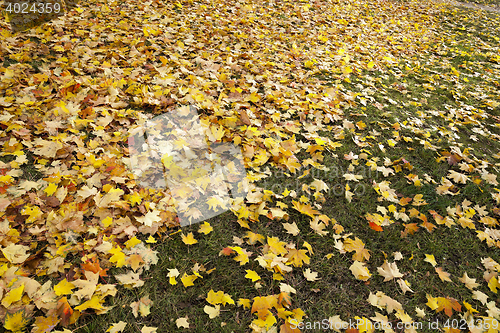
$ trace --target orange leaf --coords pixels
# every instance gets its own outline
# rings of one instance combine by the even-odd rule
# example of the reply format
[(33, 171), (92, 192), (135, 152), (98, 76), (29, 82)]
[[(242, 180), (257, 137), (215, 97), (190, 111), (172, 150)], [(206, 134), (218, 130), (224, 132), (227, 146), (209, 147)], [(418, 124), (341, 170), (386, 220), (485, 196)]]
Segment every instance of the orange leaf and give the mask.
[(228, 256), (235, 252), (234, 250), (229, 247), (227, 247), (223, 248), (220, 252), (219, 255), (224, 255)]
[(94, 273), (99, 273), (99, 276), (103, 277), (107, 277), (107, 270), (109, 269), (102, 269), (99, 264), (99, 260), (95, 257), (92, 258), (87, 260), (85, 264), (81, 264), (81, 268), (86, 271), (90, 271)]
[(293, 327), (292, 328), (292, 324), (287, 321), (285, 321), (285, 323), (280, 326), (280, 333), (298, 333), (302, 332), (297, 328), (297, 325), (293, 325)]
[(281, 292), (278, 297), (278, 303), (280, 306), (287, 307), (291, 306), (291, 299), (290, 294), (285, 292)]
[(408, 234), (412, 235), (413, 234), (419, 229), (418, 225), (415, 223), (410, 223), (408, 224), (404, 224), (405, 228), (405, 230), (401, 232), (401, 237), (405, 238)]
[(268, 295), (270, 296), (260, 297), (255, 297), (254, 300), (253, 305), (252, 303), (251, 313), (257, 312), (259, 313), (263, 313), (274, 306), (275, 308), (277, 305), (277, 300), (275, 296), (273, 295)]
[(424, 222), (419, 226), (425, 227), (424, 228), (430, 233), (432, 233), (433, 229), (437, 227), (432, 223), (428, 222), (427, 218), (424, 214), (420, 214), (418, 218)]
[(359, 330), (357, 329), (349, 328), (344, 332), (347, 333), (359, 333)]
[(376, 231), (383, 231), (383, 228), (379, 225), (373, 222), (369, 222), (369, 224), (370, 228)]
[(449, 317), (451, 317), (453, 313), (453, 310), (457, 311), (461, 311), (461, 306), (459, 302), (456, 299), (448, 297), (438, 297), (437, 300), (438, 307), (435, 312), (445, 311), (443, 312)]
[(71, 318), (74, 312), (69, 303), (68, 302), (66, 297), (62, 297), (58, 302), (57, 309), (57, 313), (60, 319), (61, 319), (61, 323), (63, 326), (67, 326), (72, 323)]
[(413, 200), (411, 199), (413, 198), (406, 197), (404, 197), (400, 199), (399, 203), (401, 206), (405, 206), (406, 205)]

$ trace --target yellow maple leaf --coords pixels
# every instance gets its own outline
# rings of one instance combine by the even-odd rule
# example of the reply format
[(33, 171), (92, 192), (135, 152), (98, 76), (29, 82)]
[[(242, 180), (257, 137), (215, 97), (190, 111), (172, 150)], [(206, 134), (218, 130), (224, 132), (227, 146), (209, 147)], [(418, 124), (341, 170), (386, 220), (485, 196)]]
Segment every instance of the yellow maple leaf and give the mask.
[(345, 74), (343, 75), (347, 75), (351, 73), (352, 73), (352, 68), (349, 66), (344, 66), (346, 67), (342, 67), (342, 72)]
[(318, 276), (318, 273), (316, 272), (311, 271), (308, 267), (303, 273), (304, 277), (309, 281), (315, 281), (319, 279), (317, 276)]
[(198, 230), (199, 233), (204, 233), (206, 235), (210, 233), (213, 229), (209, 223), (205, 221), (200, 227)]
[(360, 130), (364, 130), (367, 126), (363, 121), (359, 121), (356, 123), (356, 127)]
[(312, 247), (308, 242), (304, 241), (303, 245), (302, 246), (306, 248), (307, 248), (308, 252), (312, 255), (314, 254)]
[(347, 238), (344, 243), (344, 249), (349, 252), (355, 251), (355, 252), (352, 257), (354, 259), (352, 260), (361, 261), (369, 260), (370, 256), (369, 250), (365, 249), (365, 245), (357, 236), (354, 240)]
[(151, 306), (153, 303), (149, 298), (149, 296), (144, 296), (146, 297), (141, 297), (138, 301), (130, 303), (130, 307), (132, 308), (132, 312), (134, 316), (135, 318), (136, 316), (136, 319), (139, 314), (143, 317), (145, 317), (149, 315)]
[(321, 222), (317, 215), (316, 217), (311, 220), (310, 223), (310, 227), (318, 234), (322, 236), (328, 234), (328, 231), (324, 230), (326, 227), (325, 223)]
[(253, 305), (252, 303), (251, 313), (257, 312), (257, 316), (258, 315), (260, 319), (267, 315), (268, 310), (273, 307), (277, 307), (277, 296), (275, 295), (269, 295), (267, 296), (259, 297), (255, 297), (254, 300)]
[(140, 194), (136, 192), (132, 193), (134, 194), (129, 195), (128, 200), (132, 205), (133, 206), (140, 204), (142, 200), (142, 198)]
[(52, 183), (51, 183), (47, 186), (48, 187), (44, 189), (44, 192), (47, 193), (48, 196), (52, 196), (56, 191), (58, 187), (57, 186), (56, 184)]
[(124, 194), (124, 191), (120, 189), (111, 188), (104, 196), (96, 201), (97, 206), (101, 208), (106, 208), (111, 203), (117, 202), (120, 201), (120, 197)]
[(102, 299), (97, 295), (93, 295), (91, 299), (87, 301), (76, 307), (75, 308), (76, 310), (81, 311), (91, 308), (92, 309), (99, 310), (103, 310), (103, 305), (104, 300)]
[(248, 98), (248, 100), (254, 103), (256, 103), (260, 100), (260, 96), (255, 92), (251, 94)]
[(384, 277), (384, 282), (386, 282), (395, 278), (399, 278), (404, 276), (401, 274), (395, 262), (391, 263), (390, 263), (386, 260), (385, 260), (383, 265), (377, 268), (378, 273)]
[(217, 196), (213, 196), (208, 199), (206, 203), (209, 205), (209, 209), (216, 211), (217, 211), (218, 207), (220, 207), (223, 209), (227, 209), (226, 202), (219, 197)]
[(453, 170), (450, 170), (450, 175), (446, 177), (452, 179), (457, 183), (466, 184), (467, 180), (470, 178), (465, 175), (457, 172)]
[(181, 279), (182, 282), (185, 288), (186, 287), (192, 286), (194, 285), (194, 281), (198, 278), (196, 275), (187, 275), (185, 272)]
[(458, 302), (458, 301), (450, 297), (439, 297), (437, 298), (437, 302), (438, 308), (437, 306), (436, 312), (444, 311), (447, 316), (451, 317), (453, 313), (453, 310), (457, 311), (461, 311), (461, 306)]
[(189, 326), (188, 317), (186, 316), (187, 317), (182, 317), (177, 319), (176, 322), (176, 326), (179, 328), (189, 328)]
[(373, 328), (373, 324), (368, 318), (364, 317), (360, 318), (359, 316), (355, 316), (354, 319), (356, 320), (357, 326), (357, 330), (360, 332), (370, 332), (370, 333), (374, 331)]
[(207, 299), (206, 297), (207, 302), (208, 302), (213, 305), (221, 304), (225, 306), (227, 304), (235, 304), (230, 295), (227, 294), (222, 291), (215, 292), (212, 290), (210, 290), (207, 295)]
[(72, 289), (76, 287), (75, 286), (73, 283), (67, 281), (66, 277), (65, 279), (61, 280), (58, 284), (54, 286), (54, 291), (58, 296), (70, 294), (72, 293)]
[(251, 304), (249, 299), (241, 299), (241, 298), (237, 301), (237, 305), (239, 306), (243, 306), (246, 309), (250, 309)]
[(305, 261), (306, 265), (310, 263), (310, 258), (306, 255), (307, 251), (308, 250), (304, 250), (290, 249), (288, 253), (288, 254), (284, 257), (289, 259), (288, 260), (285, 264), (290, 264), (294, 266), (295, 267), (301, 267)]
[(16, 312), (11, 314), (9, 313), (6, 314), (5, 319), (4, 328), (13, 332), (22, 332), (25, 327), (29, 322), (29, 318), (25, 318), (24, 316), (25, 314), (24, 310), (20, 310)]
[(140, 333), (157, 333), (157, 329), (158, 329), (157, 327), (153, 327), (143, 326)]
[(63, 148), (63, 144), (59, 142), (53, 141), (48, 141), (41, 139), (36, 139), (35, 142), (37, 146), (42, 146), (40, 147), (35, 149), (34, 153), (37, 155), (43, 156), (45, 157), (52, 158), (56, 157), (56, 154), (59, 149)]
[(426, 205), (428, 204), (424, 199), (423, 201), (423, 196), (422, 194), (418, 194), (414, 196), (412, 205), (417, 206)]
[(314, 65), (314, 61), (310, 60), (308, 60), (304, 62), (304, 67), (309, 69), (313, 67)]
[(285, 248), (286, 243), (281, 241), (276, 237), (269, 237), (268, 235), (267, 240), (270, 251), (278, 255), (283, 255), (287, 253), (288, 252)]
[(246, 270), (246, 273), (245, 278), (251, 279), (253, 283), (254, 282), (260, 280), (261, 278), (255, 271), (251, 270)]
[(220, 124), (219, 127), (212, 125), (210, 126), (210, 130), (206, 132), (207, 135), (210, 141), (213, 142), (220, 141), (224, 135), (225, 130), (224, 129)]
[(213, 305), (214, 305), (222, 303), (222, 298), (224, 293), (222, 291), (216, 292), (215, 292), (211, 289), (208, 293), (206, 299), (207, 302)]
[(146, 241), (146, 243), (157, 243), (157, 242), (153, 236), (151, 234)]
[(303, 214), (307, 215), (313, 218), (317, 215), (320, 214), (318, 210), (313, 209), (311, 205), (309, 204), (303, 204), (297, 201), (292, 201), (293, 205), (293, 209), (294, 208)]
[(101, 159), (96, 159), (94, 155), (89, 155), (88, 157), (87, 155), (87, 160), (91, 163), (93, 167), (97, 169), (101, 167), (105, 162), (105, 160)]
[(182, 241), (187, 245), (192, 245), (197, 243), (198, 242), (194, 237), (193, 233), (191, 232), (186, 235), (182, 234), (181, 233)]
[(304, 203), (308, 203), (310, 201), (309, 198), (304, 195), (302, 195), (299, 199), (300, 202)]
[(267, 329), (268, 329), (278, 322), (277, 321), (274, 315), (268, 310), (266, 313), (265, 319), (259, 318), (254, 320), (253, 323), (254, 323), (259, 327), (264, 327)]
[(474, 313), (478, 313), (479, 311), (472, 307), (473, 306), (465, 301), (463, 301), (463, 303), (468, 312), (472, 314)]
[(438, 308), (439, 306), (437, 300), (437, 298), (431, 297), (433, 296), (427, 294), (426, 296), (428, 301), (426, 304), (431, 310), (434, 310)]
[(240, 262), (240, 265), (244, 265), (249, 262), (249, 258), (248, 254), (245, 250), (240, 247), (228, 247), (231, 249), (237, 252), (238, 255), (234, 258), (234, 260)]
[(155, 223), (159, 222), (163, 219), (160, 216), (161, 211), (154, 209), (152, 211), (148, 211), (143, 217), (136, 217), (136, 220), (141, 223), (147, 226), (152, 226), (154, 222)]
[(58, 316), (54, 314), (47, 317), (40, 316), (36, 318), (32, 332), (50, 332), (60, 321), (61, 320), (57, 317)]
[(465, 271), (462, 277), (463, 278), (459, 278), (459, 281), (465, 284), (466, 287), (471, 290), (479, 286), (479, 285), (480, 284), (476, 283), (476, 279), (470, 278)]
[(124, 243), (125, 244), (127, 249), (131, 249), (132, 248), (138, 244), (142, 243), (142, 241), (138, 239), (135, 236), (133, 237)]
[(24, 284), (23, 282), (20, 286), (9, 291), (4, 297), (1, 302), (2, 305), (7, 308), (13, 303), (20, 301), (24, 291)]
[(497, 288), (500, 287), (500, 284), (496, 276), (493, 276), (488, 282), (488, 286), (492, 292), (497, 293)]
[(21, 211), (22, 215), (26, 215), (30, 216), (25, 221), (29, 223), (34, 222), (40, 217), (44, 214), (43, 213), (38, 206), (25, 205), (23, 209)]
[(426, 259), (423, 260), (432, 264), (431, 265), (435, 267), (437, 264), (436, 259), (435, 261), (434, 255), (425, 254), (426, 258)]
[(105, 229), (106, 228), (110, 226), (113, 222), (113, 219), (109, 216), (107, 217), (100, 222), (104, 225)]
[(116, 263), (116, 267), (118, 268), (124, 266), (126, 262), (125, 258), (125, 254), (122, 251), (120, 247), (115, 247), (108, 251), (108, 253), (113, 254), (112, 257), (110, 257), (109, 261), (113, 263)]
[(262, 243), (263, 243), (265, 239), (263, 235), (256, 233), (255, 233), (251, 231), (247, 231), (246, 236), (245, 234), (244, 238), (248, 238), (247, 243), (251, 245), (255, 244), (258, 241)]

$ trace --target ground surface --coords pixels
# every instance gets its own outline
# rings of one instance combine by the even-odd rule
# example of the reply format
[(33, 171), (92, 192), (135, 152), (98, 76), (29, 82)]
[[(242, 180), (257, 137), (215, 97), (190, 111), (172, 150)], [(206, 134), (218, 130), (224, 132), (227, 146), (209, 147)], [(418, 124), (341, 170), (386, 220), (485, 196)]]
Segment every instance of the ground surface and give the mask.
[[(259, 2), (217, 1), (85, 2), (54, 22), (23, 32), (11, 33), (5, 21), (1, 29), (0, 142), (2, 146), (0, 186), (1, 303), (0, 312), (6, 331), (59, 332), (299, 332), (317, 332), (351, 323), (346, 332), (416, 332), (498, 332), (500, 313), (498, 301), (500, 189), (498, 183), (500, 118), (500, 19), (497, 13), (419, 1), (370, 1)], [(128, 138), (150, 118), (170, 112), (186, 112), (186, 105), (195, 105), (208, 129), (208, 142), (231, 142), (241, 146), (251, 192), (227, 212), (202, 223), (180, 229), (169, 190), (140, 187), (130, 169)], [(162, 159), (166, 169), (180, 170), (168, 159)], [(176, 145), (191, 143), (188, 138), (176, 137)], [(215, 198), (211, 198), (209, 208), (222, 204)]]
[(469, 1), (463, 1), (466, 3), (483, 5), (492, 7), (496, 7), (500, 6), (500, 2), (497, 0), (471, 0)]
[(499, 12), (500, 10), (500, 2), (495, 1), (491, 0), (490, 1), (486, 0), (484, 1), (475, 1), (465, 2), (451, 1), (447, 1), (452, 5), (457, 6), (461, 7), (460, 6), (474, 9), (483, 10), (493, 12)]

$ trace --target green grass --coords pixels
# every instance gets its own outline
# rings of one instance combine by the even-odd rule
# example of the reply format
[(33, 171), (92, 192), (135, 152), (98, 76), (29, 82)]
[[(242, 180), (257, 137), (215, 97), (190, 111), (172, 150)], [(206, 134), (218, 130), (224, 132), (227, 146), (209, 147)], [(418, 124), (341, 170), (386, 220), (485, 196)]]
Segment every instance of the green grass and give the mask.
[[(208, 315), (204, 313), (203, 307), (210, 304), (204, 301), (210, 288), (215, 291), (222, 290), (232, 296), (235, 301), (240, 297), (250, 296), (255, 290), (240, 273), (239, 264), (229, 257), (219, 255), (220, 250), (224, 247), (233, 245), (232, 237), (242, 232), (236, 229), (236, 224), (232, 213), (226, 213), (209, 221), (214, 228), (213, 232), (206, 236), (201, 237), (195, 232), (199, 226), (185, 227), (182, 232), (187, 233), (193, 231), (200, 242), (192, 246), (188, 246), (181, 242), (179, 233), (165, 239), (154, 248), (160, 253), (158, 264), (154, 266), (144, 274), (145, 286), (139, 290), (125, 290), (117, 295), (111, 303), (115, 308), (107, 314), (98, 317), (99, 321), (93, 316), (82, 317), (78, 322), (81, 327), (77, 332), (104, 332), (113, 323), (124, 321), (128, 323), (125, 332), (136, 332), (145, 325), (158, 327), (158, 332), (172, 332), (178, 330), (174, 319), (187, 316), (194, 332), (221, 331), (227, 332), (236, 331), (242, 327), (248, 327), (251, 319), (249, 311), (229, 305), (225, 307), (218, 318), (214, 320), (208, 320)], [(202, 265), (208, 270), (216, 268), (214, 272), (208, 275), (201, 272), (203, 278), (195, 280), (195, 286), (186, 288), (182, 284), (180, 278), (185, 270), (189, 274), (196, 263)], [(151, 314), (144, 318), (134, 318), (129, 305), (147, 294), (154, 304), (151, 309)], [(178, 285), (172, 286), (169, 282), (168, 269), (177, 268), (181, 274), (177, 279)], [(271, 286), (264, 286), (260, 291), (265, 294)], [(257, 264), (254, 262), (245, 269), (255, 269)], [(222, 321), (228, 324), (221, 328)]]

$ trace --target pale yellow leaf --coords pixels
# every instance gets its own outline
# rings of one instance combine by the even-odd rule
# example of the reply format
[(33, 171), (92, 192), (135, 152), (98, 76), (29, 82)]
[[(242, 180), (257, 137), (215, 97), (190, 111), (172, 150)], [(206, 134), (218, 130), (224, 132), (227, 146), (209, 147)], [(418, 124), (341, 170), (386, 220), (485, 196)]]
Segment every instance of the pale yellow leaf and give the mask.
[(296, 224), (295, 222), (291, 223), (282, 223), (283, 226), (287, 232), (288, 233), (294, 235), (292, 236), (297, 236), (300, 232), (300, 230)]
[(182, 317), (177, 319), (176, 322), (177, 327), (180, 328), (189, 328), (189, 326), (188, 317), (186, 316), (187, 317)]
[(218, 317), (220, 313), (220, 305), (215, 305), (214, 307), (206, 305), (204, 308), (204, 312), (209, 315), (209, 318), (212, 319)]

